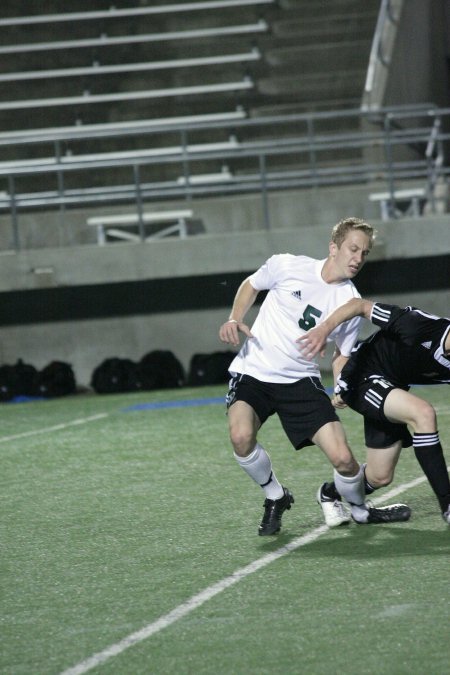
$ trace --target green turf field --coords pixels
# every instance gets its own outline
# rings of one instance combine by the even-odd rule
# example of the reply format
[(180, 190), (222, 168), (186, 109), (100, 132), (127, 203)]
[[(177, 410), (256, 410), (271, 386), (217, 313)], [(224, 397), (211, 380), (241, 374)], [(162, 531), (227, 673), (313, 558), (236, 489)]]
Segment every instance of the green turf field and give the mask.
[[(406, 501), (414, 511), (410, 522), (396, 525), (356, 526), (327, 530), (314, 497), (319, 484), (331, 477), (330, 466), (317, 447), (294, 452), (274, 417), (263, 428), (260, 439), (271, 455), (278, 478), (295, 493), (295, 506), (284, 515), (282, 534), (267, 539), (256, 536), (264, 495), (234, 462), (229, 444), (224, 405), (213, 402), (226, 393), (223, 386), (111, 396), (79, 395), (71, 398), (1, 406), (0, 448), (2, 460), (1, 561), (2, 592), (0, 673), (11, 675), (41, 675), (64, 673), (140, 674), (283, 675), (450, 675), (449, 605), (450, 559), (450, 530), (440, 517), (437, 503), (410, 449), (404, 451), (392, 487), (376, 493), (377, 501)], [(450, 389), (446, 387), (416, 389), (438, 408), (440, 435), (450, 465)], [(357, 458), (364, 460), (361, 418), (347, 409), (340, 414)], [(198, 405), (141, 408), (137, 404), (194, 400)], [(391, 488), (400, 491), (389, 498)]]

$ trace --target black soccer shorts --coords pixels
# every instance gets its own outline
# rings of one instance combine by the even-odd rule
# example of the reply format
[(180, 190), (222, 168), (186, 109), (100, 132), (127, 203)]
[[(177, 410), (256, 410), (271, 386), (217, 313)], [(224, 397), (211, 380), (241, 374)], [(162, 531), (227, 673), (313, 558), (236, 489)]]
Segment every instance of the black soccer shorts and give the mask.
[(237, 401), (243, 401), (252, 407), (262, 424), (272, 415), (276, 413), (280, 420), (283, 428), (294, 448), (298, 450), (305, 446), (314, 445), (311, 439), (320, 428), (329, 422), (340, 421), (319, 378), (307, 377), (290, 384), (270, 383), (260, 381), (250, 376), (238, 374), (231, 378), (228, 393), (226, 400), (228, 408)]
[(402, 441), (402, 447), (411, 447), (412, 439), (406, 424), (389, 422), (384, 413), (384, 403), (388, 394), (397, 387), (381, 377), (376, 377), (369, 379), (365, 379), (354, 389), (341, 393), (341, 397), (348, 406), (364, 416), (365, 445), (370, 448), (388, 448), (398, 441)]

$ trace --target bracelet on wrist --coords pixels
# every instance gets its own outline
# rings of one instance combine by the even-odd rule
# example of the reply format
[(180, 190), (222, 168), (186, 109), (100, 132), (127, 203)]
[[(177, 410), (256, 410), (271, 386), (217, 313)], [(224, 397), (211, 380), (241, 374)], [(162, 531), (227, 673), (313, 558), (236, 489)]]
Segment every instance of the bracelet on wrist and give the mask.
[(238, 321), (234, 319), (228, 319), (227, 322), (230, 323), (238, 323)]

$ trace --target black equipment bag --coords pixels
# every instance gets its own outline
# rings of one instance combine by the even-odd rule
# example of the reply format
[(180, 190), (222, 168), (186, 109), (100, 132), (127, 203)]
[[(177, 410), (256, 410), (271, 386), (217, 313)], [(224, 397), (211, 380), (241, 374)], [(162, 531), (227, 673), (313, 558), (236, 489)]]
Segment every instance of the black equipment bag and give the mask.
[(31, 397), (37, 395), (37, 385), (38, 371), (33, 365), (24, 363), (22, 359), (18, 359), (15, 365), (4, 365), (0, 366), (0, 401), (9, 401), (18, 396), (24, 396)]
[(236, 354), (232, 350), (228, 351), (215, 352), (208, 354), (203, 354), (199, 353), (192, 356), (190, 363), (188, 379), (188, 385), (193, 386), (209, 385), (226, 383), (230, 380), (230, 375), (228, 369)]
[(0, 401), (4, 402), (12, 400), (16, 394), (15, 387), (15, 379), (14, 366), (5, 364), (5, 365), (0, 366)]
[(65, 362), (56, 360), (51, 362), (38, 373), (37, 380), (37, 394), (47, 398), (57, 397), (72, 394), (76, 392), (76, 379), (71, 365)]
[(143, 356), (138, 365), (143, 389), (148, 390), (157, 389), (176, 388), (184, 386), (186, 378), (184, 369), (181, 363), (171, 350), (153, 350)]
[(142, 388), (138, 365), (130, 359), (116, 357), (112, 357), (106, 359), (94, 369), (91, 379), (91, 385), (96, 392), (103, 394), (136, 391)]

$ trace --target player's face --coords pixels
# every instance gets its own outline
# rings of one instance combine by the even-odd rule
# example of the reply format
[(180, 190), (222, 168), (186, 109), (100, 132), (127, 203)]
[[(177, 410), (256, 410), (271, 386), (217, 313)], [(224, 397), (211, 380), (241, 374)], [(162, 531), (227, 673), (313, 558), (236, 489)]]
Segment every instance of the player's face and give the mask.
[(370, 242), (369, 237), (362, 230), (350, 230), (339, 248), (333, 242), (330, 246), (330, 251), (333, 257), (339, 276), (344, 279), (350, 279), (356, 276), (363, 266), (366, 260), (370, 250), (369, 246)]

